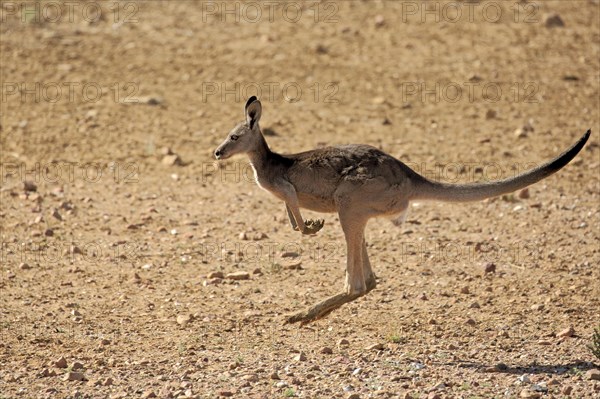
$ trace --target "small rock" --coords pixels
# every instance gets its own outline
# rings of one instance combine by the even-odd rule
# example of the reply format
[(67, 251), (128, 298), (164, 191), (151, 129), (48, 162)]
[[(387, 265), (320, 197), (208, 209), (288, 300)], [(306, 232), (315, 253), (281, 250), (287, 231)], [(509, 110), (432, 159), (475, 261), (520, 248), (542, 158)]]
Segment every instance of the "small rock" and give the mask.
[(58, 368), (67, 368), (67, 362), (65, 358), (64, 357), (60, 357), (57, 361), (54, 362), (54, 366)]
[(531, 306), (531, 309), (534, 311), (539, 311), (544, 309), (544, 304), (535, 304)]
[(339, 347), (344, 346), (348, 346), (350, 343), (347, 339), (343, 338), (341, 339), (337, 342), (337, 346)]
[(531, 382), (529, 376), (527, 374), (523, 374), (517, 378), (517, 382), (521, 384), (526, 384)]
[(485, 266), (483, 267), (484, 271), (485, 274), (492, 273), (496, 271), (496, 265), (493, 263), (489, 262), (483, 265)]
[(108, 377), (103, 380), (102, 380), (101, 384), (104, 386), (109, 386), (113, 384), (113, 379), (110, 377)]
[(589, 380), (596, 380), (600, 381), (600, 370), (598, 369), (589, 369), (585, 374), (585, 378)]
[(243, 381), (244, 380), (252, 383), (260, 381), (257, 374), (247, 374), (243, 376), (242, 377)]
[(562, 393), (565, 395), (570, 395), (573, 389), (572, 386), (567, 386), (569, 385), (565, 386), (562, 390)]
[(379, 351), (384, 349), (384, 345), (381, 343), (376, 343), (371, 345), (370, 345), (365, 348), (366, 350), (371, 351), (375, 351), (375, 350)]
[(177, 323), (182, 326), (186, 326), (187, 324), (193, 320), (193, 316), (188, 314), (186, 315), (178, 315), (177, 318)]
[(385, 25), (385, 20), (383, 15), (377, 15), (375, 18), (375, 27), (381, 27)]
[(300, 353), (295, 356), (294, 355), (294, 360), (297, 361), (305, 361), (306, 359), (306, 354), (305, 356), (304, 352), (300, 352)]
[(78, 362), (74, 362), (71, 367), (72, 370), (80, 370), (84, 368), (84, 365), (82, 363)]
[(324, 354), (332, 354), (333, 352), (333, 350), (329, 347), (322, 347), (319, 352), (319, 353)]
[(498, 371), (505, 371), (509, 368), (508, 367), (506, 364), (502, 363), (498, 363), (493, 367)]
[(461, 288), (460, 292), (463, 294), (469, 294), (470, 291), (468, 286), (465, 286)]
[(54, 209), (52, 213), (52, 216), (57, 219), (57, 220), (62, 221), (63, 219), (61, 215), (58, 210), (59, 209)]
[(561, 331), (557, 334), (557, 337), (572, 337), (575, 333), (574, 327), (570, 326), (569, 327)]
[(247, 272), (242, 271), (238, 272), (228, 273), (226, 276), (227, 279), (236, 280), (246, 280), (250, 279), (250, 274)]
[(169, 166), (178, 166), (182, 165), (182, 161), (180, 157), (176, 154), (171, 154), (173, 155), (165, 155), (162, 159), (162, 164)]
[(158, 396), (154, 393), (155, 392), (151, 390), (149, 391), (144, 391), (146, 392), (142, 393), (141, 398), (143, 399), (154, 398)]
[(214, 279), (205, 280), (203, 283), (204, 286), (215, 285), (221, 284), (222, 280), (221, 278), (212, 278)]
[(495, 110), (491, 110), (491, 109), (486, 112), (485, 118), (489, 120), (489, 119), (493, 119), (496, 118), (497, 114)]
[(233, 392), (225, 390), (219, 391), (219, 396), (226, 397), (232, 397), (234, 395)]
[(224, 277), (224, 276), (223, 272), (219, 271), (214, 271), (216, 272), (212, 272), (207, 275), (207, 279), (212, 279), (216, 278), (223, 279)]
[(565, 26), (564, 22), (561, 17), (557, 14), (551, 14), (546, 17), (545, 22), (545, 26), (548, 28), (560, 27), (564, 27)]
[(348, 399), (360, 399), (360, 395), (357, 393), (350, 393), (345, 397)]
[(34, 182), (27, 180), (23, 182), (23, 188), (25, 192), (36, 192), (37, 190), (37, 186)]
[(440, 394), (434, 391), (428, 393), (427, 399), (440, 399), (443, 397)]
[(54, 233), (53, 229), (49, 228), (45, 230), (44, 233), (45, 236), (50, 237), (54, 235)]
[(476, 321), (471, 318), (468, 318), (465, 322), (465, 324), (472, 326), (475, 326), (476, 325)]
[(475, 309), (479, 309), (480, 307), (479, 303), (478, 302), (474, 302), (469, 305), (469, 308)]
[(283, 252), (281, 255), (282, 258), (295, 258), (301, 255), (298, 254), (300, 253), (294, 252)]
[(525, 189), (520, 190), (518, 194), (518, 197), (521, 199), (529, 199), (530, 197), (529, 189), (527, 188), (523, 188)]
[(248, 240), (248, 236), (247, 236), (246, 232), (241, 232), (238, 237), (239, 237), (240, 240)]
[(298, 262), (291, 264), (283, 265), (283, 268), (287, 270), (302, 270), (302, 262)]
[(525, 129), (521, 128), (517, 128), (514, 132), (514, 135), (518, 138), (526, 138), (527, 136), (527, 132)]
[(63, 380), (68, 381), (84, 381), (85, 379), (85, 377), (83, 373), (81, 372), (68, 372), (63, 378)]
[(164, 100), (162, 97), (158, 96), (141, 96), (143, 97), (138, 97), (138, 102), (143, 104), (152, 105), (154, 106), (163, 104)]
[(31, 266), (29, 264), (25, 263), (20, 263), (19, 268), (21, 270), (27, 270), (31, 269)]
[(277, 372), (275, 371), (272, 373), (271, 373), (269, 378), (273, 380), (280, 380), (280, 378)]
[(525, 389), (520, 392), (520, 396), (521, 398), (530, 399), (536, 399), (541, 397), (541, 393), (533, 391), (529, 389)]

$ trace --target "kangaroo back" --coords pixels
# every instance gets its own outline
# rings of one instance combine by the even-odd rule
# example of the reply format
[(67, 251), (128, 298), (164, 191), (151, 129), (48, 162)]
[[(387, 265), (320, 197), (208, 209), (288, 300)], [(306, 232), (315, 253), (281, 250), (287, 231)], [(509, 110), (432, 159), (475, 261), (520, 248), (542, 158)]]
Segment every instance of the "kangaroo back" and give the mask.
[(492, 182), (485, 183), (463, 184), (449, 184), (440, 182), (432, 181), (422, 176), (415, 183), (413, 194), (410, 200), (434, 200), (450, 202), (461, 202), (476, 201), (516, 191), (539, 181), (551, 175), (561, 169), (567, 164), (578, 154), (585, 144), (590, 136), (591, 130), (588, 130), (579, 141), (566, 151), (554, 159), (540, 166), (514, 177)]

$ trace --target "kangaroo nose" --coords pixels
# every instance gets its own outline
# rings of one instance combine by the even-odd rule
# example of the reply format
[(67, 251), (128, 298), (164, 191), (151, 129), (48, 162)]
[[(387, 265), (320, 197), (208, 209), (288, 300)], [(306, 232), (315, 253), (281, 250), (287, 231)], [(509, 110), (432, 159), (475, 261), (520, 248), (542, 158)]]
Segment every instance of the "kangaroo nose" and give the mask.
[(216, 150), (214, 154), (216, 159), (221, 158), (219, 157), (223, 154), (222, 153), (220, 150)]

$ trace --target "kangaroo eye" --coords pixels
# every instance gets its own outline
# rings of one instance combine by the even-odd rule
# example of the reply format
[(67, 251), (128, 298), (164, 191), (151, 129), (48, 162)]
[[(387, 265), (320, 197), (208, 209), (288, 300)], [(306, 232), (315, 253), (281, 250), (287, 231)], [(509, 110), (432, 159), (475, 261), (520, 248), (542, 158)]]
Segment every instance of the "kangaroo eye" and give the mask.
[(233, 141), (237, 141), (238, 140), (238, 136), (236, 135), (231, 135), (230, 139)]

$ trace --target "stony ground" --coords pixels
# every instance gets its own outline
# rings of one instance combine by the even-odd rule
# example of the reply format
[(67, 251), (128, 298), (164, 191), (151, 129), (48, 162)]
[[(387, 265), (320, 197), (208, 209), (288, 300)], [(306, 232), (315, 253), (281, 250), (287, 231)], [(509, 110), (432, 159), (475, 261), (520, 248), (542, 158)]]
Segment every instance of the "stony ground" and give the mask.
[[(432, 2), (353, 1), (293, 2), (13, 2), (1, 1), (0, 43), (2, 92), (0, 222), (2, 247), (0, 273), (0, 398), (213, 398), (217, 397), (390, 398), (600, 398), (599, 363), (587, 347), (600, 318), (599, 9), (598, 1)], [(367, 143), (380, 147), (429, 177), (455, 183), (508, 177), (559, 154), (591, 127), (591, 140), (577, 158), (562, 171), (520, 193), (471, 204), (413, 203), (406, 225), (398, 229), (386, 220), (372, 220), (366, 233), (379, 286), (368, 295), (305, 327), (281, 324), (284, 316), (338, 292), (343, 285), (345, 245), (336, 215), (305, 214), (306, 218), (325, 217), (325, 228), (314, 237), (301, 236), (289, 228), (282, 203), (255, 186), (246, 158), (235, 158), (217, 166), (210, 154), (242, 117), (243, 103), (251, 94), (259, 94), (263, 105), (262, 127), (272, 148), (283, 153), (342, 143)]]

